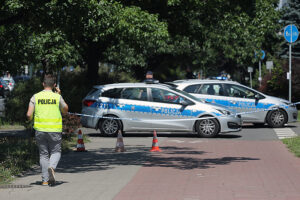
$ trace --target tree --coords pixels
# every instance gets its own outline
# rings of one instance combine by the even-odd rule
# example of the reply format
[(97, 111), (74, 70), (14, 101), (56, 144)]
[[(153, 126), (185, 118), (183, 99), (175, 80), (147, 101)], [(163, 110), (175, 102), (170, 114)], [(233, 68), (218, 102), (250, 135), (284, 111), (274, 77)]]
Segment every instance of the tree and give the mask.
[(26, 65), (30, 63), (40, 63), (44, 60), (48, 60), (50, 66), (57, 72), (58, 66), (62, 67), (67, 64), (74, 63), (77, 57), (73, 47), (67, 42), (62, 32), (53, 26), (54, 21), (47, 26), (42, 22), (47, 21), (48, 23), (50, 18), (47, 11), (51, 10), (51, 1), (38, 1), (22, 0), (18, 1), (8, 0), (0, 2), (0, 11), (1, 15), (0, 20), (0, 41), (2, 45), (0, 48), (0, 58), (1, 56), (0, 67), (4, 70), (9, 70), (14, 73), (20, 71), (22, 65)]
[[(88, 77), (87, 79), (91, 85), (97, 82), (99, 62), (109, 62), (128, 72), (142, 70), (146, 68), (161, 69), (167, 73), (176, 73), (175, 69), (189, 67), (197, 70), (202, 69), (212, 76), (225, 69), (229, 72), (244, 70), (256, 62), (253, 55), (255, 50), (264, 49), (268, 55), (273, 53), (275, 48), (272, 44), (277, 44), (278, 21), (280, 12), (276, 10), (277, 0), (248, 0), (244, 1), (230, 0), (212, 0), (208, 1), (196, 0), (148, 0), (144, 1), (140, 0), (129, 1), (123, 0), (116, 1), (104, 0), (48, 0), (44, 1), (22, 0), (9, 0), (0, 2), (0, 12), (4, 15), (0, 16), (0, 27), (8, 29), (10, 25), (19, 25), (26, 31), (23, 38), (18, 39), (30, 52), (25, 54), (36, 56), (24, 56), (16, 54), (18, 59), (25, 61), (32, 59), (36, 62), (43, 58), (51, 58), (52, 66), (59, 66), (75, 62), (82, 66), (87, 65)], [(59, 51), (60, 55), (55, 55), (55, 51)], [(9, 55), (15, 54), (13, 49)], [(16, 49), (12, 43), (11, 48)], [(50, 46), (51, 50), (45, 51)], [(24, 50), (18, 45), (18, 49)], [(172, 77), (165, 75), (161, 77)], [(3, 53), (4, 57), (8, 56)]]
[[(249, 0), (245, 1), (227, 0), (211, 0), (209, 1), (195, 0), (188, 1), (184, 0), (179, 0), (159, 1), (155, 0), (144, 1), (138, 0), (132, 1), (120, 0), (124, 5), (136, 5), (149, 12), (159, 14), (159, 18), (168, 23), (168, 28), (171, 38), (170, 47), (171, 51), (164, 56), (164, 58), (171, 58), (169, 67), (173, 66), (174, 62), (183, 67), (189, 66), (195, 69), (204, 69), (207, 73), (215, 74), (225, 69), (233, 73), (241, 68), (245, 71), (246, 67), (257, 62), (254, 58), (254, 51), (262, 49), (273, 55), (274, 51), (274, 47), (269, 45), (270, 41), (276, 44), (277, 39), (278, 25), (280, 14), (276, 9), (278, 1), (274, 0), (259, 0), (255, 1)], [(159, 57), (161, 62), (166, 63), (165, 59)]]
[(56, 9), (54, 17), (58, 23), (60, 29), (66, 36), (68, 41), (75, 47), (82, 57), (88, 67), (87, 74), (87, 79), (89, 84), (94, 84), (98, 82), (98, 76), (99, 62), (109, 62), (129, 71), (131, 66), (138, 66), (143, 67), (147, 66), (146, 59), (149, 55), (152, 55), (158, 52), (164, 51), (168, 37), (167, 25), (159, 21), (157, 15), (153, 15), (143, 11), (137, 7), (126, 7), (117, 2), (104, 0), (100, 1), (76, 0), (71, 0), (67, 2), (60, 2), (55, 5)]
[[(98, 74), (99, 62), (109, 62), (128, 70), (133, 66), (145, 67), (147, 65), (146, 58), (159, 52), (164, 51), (168, 37), (168, 33), (166, 24), (158, 20), (158, 16), (143, 11), (137, 7), (124, 7), (120, 3), (107, 0), (95, 1), (97, 0), (79, 0), (59, 1), (49, 0), (40, 2), (31, 0), (22, 0), (18, 1), (8, 0), (0, 4), (1, 12), (5, 14), (4, 18), (0, 18), (0, 26), (5, 28), (11, 25), (19, 24), (22, 27), (28, 27), (25, 40), (17, 40), (23, 42), (19, 49), (24, 53), (24, 49), (29, 50), (30, 57), (28, 58), (33, 62), (38, 62), (47, 59), (52, 68), (61, 67), (71, 62), (78, 62), (87, 65), (87, 78), (90, 84), (95, 84), (98, 80)], [(17, 56), (24, 60), (25, 56)], [(14, 45), (9, 45), (14, 49)]]
[(27, 38), (26, 34), (27, 32), (25, 28), (20, 25), (16, 24), (15, 25), (11, 25), (6, 27), (2, 26), (0, 26), (0, 41), (1, 45), (0, 50), (0, 73), (2, 70), (4, 71), (8, 70), (14, 73), (18, 71), (20, 65), (21, 67), (25, 62), (26, 52), (23, 51), (24, 47), (25, 47)]

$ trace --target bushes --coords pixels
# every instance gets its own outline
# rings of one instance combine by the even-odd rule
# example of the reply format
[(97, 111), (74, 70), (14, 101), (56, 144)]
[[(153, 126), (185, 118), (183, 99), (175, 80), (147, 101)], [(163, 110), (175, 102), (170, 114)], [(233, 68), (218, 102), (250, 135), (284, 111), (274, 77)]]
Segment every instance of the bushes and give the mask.
[[(31, 124), (26, 124), (26, 114), (28, 107), (29, 102), (31, 97), (36, 93), (43, 90), (42, 82), (40, 78), (34, 78), (28, 81), (17, 83), (14, 90), (8, 97), (6, 101), (6, 120), (11, 123), (20, 123), (29, 128)], [(81, 108), (82, 100), (87, 94), (91, 90), (92, 86), (89, 84), (89, 80), (85, 80), (87, 74), (79, 69), (73, 72), (62, 72), (60, 82), (60, 87), (64, 101), (68, 104), (70, 113), (71, 112), (81, 113)], [(128, 73), (115, 71), (116, 72), (109, 72), (109, 69), (105, 70), (105, 67), (102, 67), (99, 76), (98, 84), (104, 84), (118, 82), (130, 82), (135, 81)]]
[(30, 99), (33, 95), (34, 94), (42, 90), (43, 89), (42, 84), (40, 78), (34, 78), (30, 80), (25, 82), (19, 82), (15, 87), (13, 91), (8, 97), (6, 100), (6, 109), (5, 113), (6, 117), (6, 120), (11, 123), (21, 123), (22, 125), (26, 125), (26, 114), (28, 107)]
[[(272, 70), (272, 74), (267, 74), (264, 78), (262, 82), (262, 86), (260, 89), (260, 91), (269, 95), (280, 97), (286, 99), (288, 99), (289, 89), (289, 80), (287, 80), (287, 73), (289, 70), (289, 65), (288, 61), (286, 61), (280, 66), (278, 66)], [(292, 64), (292, 102), (299, 102), (300, 100), (300, 60), (298, 59), (293, 59)]]

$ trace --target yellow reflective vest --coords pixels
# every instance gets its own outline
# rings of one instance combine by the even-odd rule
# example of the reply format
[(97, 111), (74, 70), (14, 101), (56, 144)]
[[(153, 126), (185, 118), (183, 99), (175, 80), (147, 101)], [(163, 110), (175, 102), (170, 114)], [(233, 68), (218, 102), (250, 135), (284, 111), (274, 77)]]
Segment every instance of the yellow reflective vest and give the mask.
[(61, 97), (60, 95), (51, 91), (42, 91), (36, 94), (35, 95), (35, 101), (34, 122), (34, 129), (38, 131), (47, 132), (62, 132), (62, 118), (59, 106), (59, 102)]

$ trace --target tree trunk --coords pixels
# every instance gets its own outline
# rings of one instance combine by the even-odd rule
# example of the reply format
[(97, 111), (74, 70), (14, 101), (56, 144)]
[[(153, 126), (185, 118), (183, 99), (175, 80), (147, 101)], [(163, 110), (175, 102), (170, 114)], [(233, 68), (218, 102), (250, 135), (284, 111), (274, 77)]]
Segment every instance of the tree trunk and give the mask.
[(90, 86), (98, 84), (98, 80), (99, 76), (98, 73), (99, 67), (100, 53), (94, 48), (89, 48), (87, 55), (87, 60), (86, 60), (88, 68), (87, 71), (86, 84)]

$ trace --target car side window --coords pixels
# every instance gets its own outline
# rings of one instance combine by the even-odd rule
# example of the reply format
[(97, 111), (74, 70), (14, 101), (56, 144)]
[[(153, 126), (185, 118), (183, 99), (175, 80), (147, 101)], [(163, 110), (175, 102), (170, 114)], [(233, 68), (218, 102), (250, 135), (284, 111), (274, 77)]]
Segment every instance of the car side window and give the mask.
[(115, 89), (111, 89), (103, 92), (101, 96), (103, 97), (114, 98), (120, 98), (121, 96), (121, 90), (122, 92), (123, 88), (113, 88)]
[(203, 84), (200, 90), (199, 89), (199, 94), (215, 95), (220, 96), (224, 96), (225, 94), (223, 90), (222, 85), (218, 84)]
[(123, 99), (127, 99), (138, 100), (147, 101), (147, 88), (125, 88), (121, 93), (121, 97), (119, 97)]
[(197, 93), (198, 90), (201, 85), (197, 84), (196, 85), (192, 85), (188, 86), (182, 90), (188, 93)]
[(166, 103), (179, 104), (183, 101), (186, 100), (184, 97), (182, 97), (175, 93), (165, 90), (156, 88), (152, 88), (151, 90), (152, 96), (153, 101), (156, 102)]
[(258, 93), (255, 93), (255, 92), (244, 87), (243, 87), (236, 85), (231, 84), (227, 84), (226, 83), (225, 88), (227, 92), (228, 96), (232, 97), (247, 98), (251, 99), (255, 99), (255, 95)]

